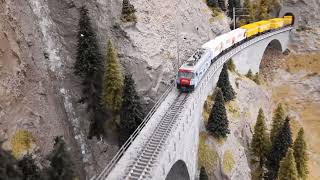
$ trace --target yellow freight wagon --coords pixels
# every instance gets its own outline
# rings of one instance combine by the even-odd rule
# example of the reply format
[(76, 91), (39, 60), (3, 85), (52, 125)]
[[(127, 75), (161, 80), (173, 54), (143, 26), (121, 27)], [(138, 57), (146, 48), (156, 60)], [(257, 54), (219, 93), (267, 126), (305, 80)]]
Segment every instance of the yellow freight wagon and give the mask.
[(260, 33), (270, 30), (270, 25), (271, 25), (270, 21), (262, 20), (264, 21), (259, 21), (255, 23), (258, 25), (259, 33)]
[(269, 20), (271, 24), (270, 27), (270, 29), (276, 29), (280, 28), (284, 26), (284, 18), (273, 18), (275, 19), (271, 19)]
[(293, 22), (293, 17), (291, 16), (284, 16), (283, 20), (284, 18), (284, 24), (287, 25), (291, 25)]
[(256, 23), (253, 23), (249, 24), (239, 27), (246, 30), (246, 34), (245, 32), (247, 38), (255, 35), (259, 33), (259, 29), (257, 24)]

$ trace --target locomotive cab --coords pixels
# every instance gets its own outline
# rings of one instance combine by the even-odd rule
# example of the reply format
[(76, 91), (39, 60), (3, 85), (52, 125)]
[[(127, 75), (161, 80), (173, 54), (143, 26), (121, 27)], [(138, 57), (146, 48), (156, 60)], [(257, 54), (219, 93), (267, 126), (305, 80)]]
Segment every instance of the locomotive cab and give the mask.
[(193, 91), (195, 86), (195, 80), (194, 82), (195, 74), (191, 71), (189, 70), (179, 69), (176, 80), (177, 88), (181, 90), (182, 91)]

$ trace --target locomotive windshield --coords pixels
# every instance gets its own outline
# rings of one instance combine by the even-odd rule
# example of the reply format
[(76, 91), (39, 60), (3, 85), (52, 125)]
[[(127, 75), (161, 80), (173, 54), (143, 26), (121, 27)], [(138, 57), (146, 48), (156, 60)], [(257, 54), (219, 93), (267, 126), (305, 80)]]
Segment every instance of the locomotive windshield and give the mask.
[(181, 78), (186, 78), (191, 79), (193, 77), (193, 73), (191, 72), (178, 72), (178, 77)]

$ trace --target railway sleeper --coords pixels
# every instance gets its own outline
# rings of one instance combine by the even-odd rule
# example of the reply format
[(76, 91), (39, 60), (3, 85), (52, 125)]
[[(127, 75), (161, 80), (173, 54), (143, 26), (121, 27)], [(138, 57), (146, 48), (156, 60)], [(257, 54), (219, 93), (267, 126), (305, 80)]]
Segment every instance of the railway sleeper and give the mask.
[(138, 173), (130, 172), (129, 175), (128, 175), (130, 180), (136, 180), (140, 178), (141, 174)]

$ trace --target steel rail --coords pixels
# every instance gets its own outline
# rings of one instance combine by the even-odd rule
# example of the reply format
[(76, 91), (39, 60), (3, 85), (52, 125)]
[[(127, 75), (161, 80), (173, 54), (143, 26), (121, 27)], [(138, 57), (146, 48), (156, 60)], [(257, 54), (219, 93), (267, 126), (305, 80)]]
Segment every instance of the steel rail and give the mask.
[(184, 104), (189, 96), (189, 94), (184, 93), (180, 93), (178, 97), (176, 98), (174, 102), (158, 124), (155, 130), (144, 145), (140, 153), (130, 167), (129, 165), (129, 171), (124, 179), (133, 180), (138, 180), (142, 179), (147, 178), (156, 159), (161, 150), (162, 146), (166, 141), (171, 131), (172, 127), (175, 123), (177, 118), (181, 111)]

